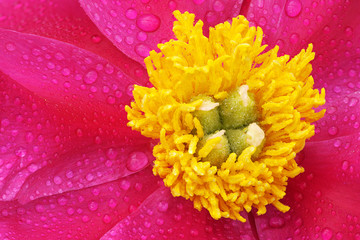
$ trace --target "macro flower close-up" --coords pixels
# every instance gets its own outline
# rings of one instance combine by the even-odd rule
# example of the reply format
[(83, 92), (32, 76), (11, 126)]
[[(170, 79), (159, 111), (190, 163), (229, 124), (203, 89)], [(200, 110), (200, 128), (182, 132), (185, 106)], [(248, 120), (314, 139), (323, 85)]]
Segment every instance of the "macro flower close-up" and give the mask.
[(360, 239), (360, 140), (360, 1), (354, 0), (165, 0), (1, 0), (0, 5), (0, 239), (209, 239), (240, 239), (244, 240), (299, 239)]

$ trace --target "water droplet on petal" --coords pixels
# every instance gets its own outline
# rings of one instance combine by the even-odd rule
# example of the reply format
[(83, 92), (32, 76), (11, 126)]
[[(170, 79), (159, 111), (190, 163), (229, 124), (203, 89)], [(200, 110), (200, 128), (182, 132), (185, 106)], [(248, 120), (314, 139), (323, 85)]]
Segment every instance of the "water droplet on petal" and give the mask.
[(323, 240), (329, 240), (331, 239), (333, 234), (332, 232), (333, 231), (328, 228), (327, 228), (323, 229), (323, 230), (321, 235)]
[(7, 50), (11, 52), (11, 51), (15, 51), (16, 50), (16, 46), (12, 43), (7, 43), (5, 46)]
[(103, 221), (105, 223), (110, 223), (111, 221), (111, 217), (110, 216), (106, 214), (105, 216), (104, 214)]
[(328, 130), (329, 135), (332, 135), (333, 136), (337, 134), (338, 132), (338, 128), (334, 126), (332, 128), (331, 126)]
[(100, 40), (102, 40), (100, 36), (96, 35), (93, 35), (91, 38), (91, 39), (94, 43), (98, 43), (102, 41)]
[(271, 219), (270, 217), (269, 223), (270, 227), (275, 228), (280, 228), (284, 226), (285, 222), (285, 220), (281, 217), (272, 217)]
[(145, 153), (141, 152), (134, 152), (132, 153), (131, 153), (127, 162), (127, 168), (131, 171), (138, 171), (144, 168), (148, 163), (148, 158)]
[(302, 5), (300, 1), (298, 0), (289, 0), (286, 2), (285, 9), (286, 14), (290, 17), (297, 17), (300, 13), (302, 9)]
[(168, 208), (168, 203), (163, 201), (161, 201), (160, 203), (159, 201), (158, 208), (157, 207), (158, 211), (162, 212), (166, 212)]
[(140, 44), (135, 47), (135, 51), (138, 55), (142, 57), (146, 57), (148, 56), (151, 49), (147, 46), (143, 44)]
[(93, 201), (91, 201), (88, 206), (89, 210), (92, 211), (96, 211), (98, 208), (98, 203), (97, 203)]
[(58, 185), (62, 183), (62, 179), (58, 176), (55, 176), (53, 180), (54, 180), (54, 183)]
[(145, 14), (138, 17), (136, 23), (138, 27), (142, 30), (146, 32), (153, 32), (157, 30), (160, 27), (160, 23), (161, 21), (159, 17), (152, 14)]
[(87, 84), (91, 84), (95, 82), (96, 81), (98, 77), (98, 73), (95, 71), (94, 70), (90, 70), (85, 76), (84, 78), (84, 82)]
[(225, 9), (225, 8), (224, 4), (220, 1), (216, 1), (213, 3), (213, 7), (214, 11), (221, 12)]
[(129, 19), (134, 20), (132, 19), (136, 19), (137, 15), (137, 13), (135, 9), (131, 8), (130, 8), (125, 12), (125, 16)]

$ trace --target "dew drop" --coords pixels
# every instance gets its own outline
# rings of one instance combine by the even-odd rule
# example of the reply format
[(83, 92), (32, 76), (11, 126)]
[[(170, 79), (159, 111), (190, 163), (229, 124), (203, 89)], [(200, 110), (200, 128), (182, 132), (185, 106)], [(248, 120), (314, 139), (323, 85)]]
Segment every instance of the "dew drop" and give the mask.
[(98, 77), (98, 73), (95, 71), (94, 70), (90, 70), (85, 76), (84, 78), (84, 82), (87, 84), (91, 84), (95, 82), (96, 81)]
[(115, 199), (110, 199), (108, 203), (108, 206), (113, 209), (114, 208), (117, 206), (117, 203)]
[(101, 37), (97, 35), (93, 35), (91, 38), (91, 40), (95, 43), (100, 43), (102, 39), (101, 38)]
[(153, 32), (157, 30), (160, 27), (160, 23), (161, 21), (159, 17), (152, 14), (145, 14), (138, 17), (136, 23), (138, 27), (142, 30), (146, 32)]
[(342, 170), (346, 171), (347, 170), (349, 166), (349, 162), (347, 161), (343, 161), (342, 166)]
[(160, 201), (158, 205), (158, 211), (162, 212), (166, 212), (168, 208), (168, 203), (163, 201)]
[(5, 47), (6, 47), (7, 50), (11, 52), (11, 51), (15, 51), (16, 50), (16, 46), (12, 43), (6, 43)]
[(285, 9), (286, 14), (290, 17), (297, 17), (300, 13), (302, 9), (302, 5), (300, 1), (298, 0), (289, 0), (286, 2)]
[(111, 104), (111, 105), (115, 104), (116, 100), (115, 97), (112, 96), (108, 96), (107, 99), (107, 103)]
[(151, 49), (147, 46), (143, 44), (140, 44), (135, 47), (135, 51), (138, 55), (142, 57), (146, 57), (148, 56)]
[(121, 181), (120, 185), (121, 189), (124, 189), (122, 190), (127, 191), (130, 187), (131, 184), (130, 181), (126, 180), (122, 180), (124, 181)]
[(328, 130), (329, 135), (333, 136), (337, 134), (338, 132), (338, 128), (334, 126), (332, 128), (331, 126)]
[(53, 180), (55, 184), (59, 185), (60, 184), (62, 183), (62, 179), (58, 176), (55, 176)]
[(174, 1), (169, 1), (169, 4), (168, 5), (171, 11), (172, 11), (176, 10), (177, 6), (176, 2)]
[(63, 54), (59, 52), (55, 54), (55, 58), (58, 60), (64, 60), (65, 58)]
[(299, 35), (296, 33), (292, 33), (294, 34), (291, 34), (290, 38), (290, 42), (295, 45), (296, 44), (299, 42)]
[(131, 171), (138, 171), (144, 168), (148, 163), (148, 158), (145, 153), (141, 152), (135, 152), (131, 153), (128, 159), (127, 164), (127, 168)]
[(105, 223), (110, 223), (111, 221), (111, 217), (110, 216), (106, 214), (105, 216), (104, 214), (103, 221)]
[(206, 20), (208, 23), (212, 23), (216, 21), (217, 19), (217, 14), (215, 12), (211, 11), (210, 11), (208, 12), (207, 12), (205, 16)]
[(29, 172), (34, 173), (37, 169), (38, 171), (38, 166), (35, 164), (30, 164), (27, 168)]
[(323, 230), (321, 235), (323, 240), (329, 240), (331, 239), (333, 234), (332, 232), (333, 231), (328, 228), (327, 228), (323, 229)]
[(86, 223), (91, 219), (86, 215), (82, 217), (82, 221), (85, 223)]
[(93, 201), (91, 201), (88, 206), (89, 210), (92, 211), (96, 211), (98, 208), (98, 203)]
[(69, 76), (70, 74), (70, 69), (68, 68), (64, 68), (62, 71), (63, 76)]
[(269, 222), (269, 226), (273, 228), (280, 228), (284, 226), (285, 222), (283, 218), (279, 217), (274, 217), (270, 218)]
[(125, 15), (127, 18), (131, 20), (136, 19), (137, 15), (137, 13), (135, 9), (131, 8), (130, 7), (127, 11), (126, 9)]
[(213, 7), (214, 11), (221, 12), (225, 9), (225, 8), (224, 4), (220, 1), (216, 1), (213, 3)]
[(116, 159), (116, 158), (118, 154), (118, 153), (115, 149), (112, 148), (108, 149), (108, 150), (106, 154), (107, 157), (112, 160)]

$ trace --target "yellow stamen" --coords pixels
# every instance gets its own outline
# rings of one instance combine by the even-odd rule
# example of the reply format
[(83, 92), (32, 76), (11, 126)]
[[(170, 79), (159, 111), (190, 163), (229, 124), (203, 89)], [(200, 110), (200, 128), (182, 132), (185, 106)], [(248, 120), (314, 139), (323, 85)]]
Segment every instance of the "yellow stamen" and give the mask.
[[(161, 140), (154, 148), (153, 153), (156, 158), (154, 162), (153, 173), (161, 177), (174, 196), (181, 196), (194, 202), (194, 207), (199, 210), (205, 207), (216, 220), (222, 217), (246, 221), (240, 214), (243, 210), (250, 212), (252, 208), (258, 208), (258, 214), (266, 213), (266, 205), (271, 204), (284, 213), (290, 208), (279, 202), (286, 194), (287, 180), (296, 176), (305, 170), (294, 161), (296, 154), (304, 148), (305, 140), (314, 135), (314, 126), (310, 124), (321, 118), (326, 110), (315, 112), (315, 108), (325, 103), (325, 89), (319, 91), (313, 88), (314, 81), (311, 75), (312, 67), (310, 63), (314, 58), (311, 44), (292, 59), (287, 55), (278, 57), (278, 46), (264, 53), (266, 45), (262, 45), (262, 28), (249, 27), (248, 21), (242, 16), (233, 19), (231, 24), (226, 22), (210, 29), (209, 38), (205, 37), (202, 32), (203, 23), (199, 21), (194, 25), (194, 14), (175, 11), (174, 15), (177, 19), (173, 30), (177, 39), (158, 45), (160, 52), (151, 51), (145, 62), (153, 88), (135, 86), (133, 93), (135, 101), (125, 108), (128, 114), (129, 126), (146, 136)], [(211, 110), (217, 108), (214, 104), (192, 99), (198, 96), (208, 96), (218, 102), (226, 100), (237, 87), (244, 102), (255, 101), (258, 116), (255, 129), (250, 130), (250, 145), (238, 154), (230, 153), (225, 160), (215, 165), (203, 160), (217, 147), (223, 135), (207, 140), (204, 145), (204, 130), (198, 118), (194, 117), (194, 112), (200, 110)], [(259, 153), (255, 153), (260, 143), (263, 148)], [(255, 98), (250, 100), (248, 93)]]

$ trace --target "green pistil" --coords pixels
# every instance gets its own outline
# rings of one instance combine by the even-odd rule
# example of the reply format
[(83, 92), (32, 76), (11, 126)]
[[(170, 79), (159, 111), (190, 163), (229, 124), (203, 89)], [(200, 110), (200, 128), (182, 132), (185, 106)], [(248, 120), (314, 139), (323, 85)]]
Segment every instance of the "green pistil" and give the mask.
[[(227, 137), (223, 134), (222, 136), (220, 133), (220, 141), (215, 147), (206, 157), (201, 160), (206, 161), (207, 161), (211, 163), (211, 165), (216, 166), (220, 168), (222, 163), (227, 159), (231, 152), (229, 143)], [(219, 132), (214, 133), (216, 134), (206, 135), (199, 143), (199, 149), (203, 147), (205, 144), (207, 140), (217, 137), (219, 136), (217, 136)]]
[(219, 167), (227, 158), (232, 153), (236, 153), (238, 157), (243, 150), (250, 146), (254, 146), (257, 148), (253, 157), (257, 158), (264, 144), (264, 137), (263, 132), (257, 124), (258, 116), (253, 94), (247, 92), (248, 90), (248, 86), (244, 85), (238, 88), (234, 91), (230, 93), (228, 97), (218, 104), (212, 97), (206, 96), (197, 96), (193, 101), (201, 99), (203, 103), (193, 114), (200, 122), (203, 128), (205, 136), (200, 141), (198, 145), (198, 149), (202, 148), (209, 139), (216, 137), (221, 137), (220, 141), (210, 153), (201, 161), (208, 161), (213, 165)]
[(201, 99), (203, 100), (202, 109), (207, 108), (213, 108), (210, 110), (196, 110), (193, 114), (200, 122), (203, 128), (204, 134), (210, 134), (222, 128), (222, 124), (220, 118), (218, 107), (214, 107), (212, 104), (216, 103), (212, 97), (206, 96), (199, 96), (195, 98), (192, 101)]
[[(257, 115), (256, 105), (254, 99), (253, 94), (249, 93), (248, 95), (247, 91), (241, 91), (242, 86), (236, 90), (230, 93), (229, 97), (223, 100), (219, 106), (220, 110), (220, 115), (224, 129), (236, 129), (244, 127), (257, 120)], [(242, 92), (242, 97), (241, 95), (239, 92)]]
[(245, 129), (230, 129), (226, 131), (226, 135), (230, 145), (231, 152), (233, 152), (237, 154), (239, 156), (245, 148), (249, 146), (246, 141), (246, 134), (247, 128), (243, 128)]

